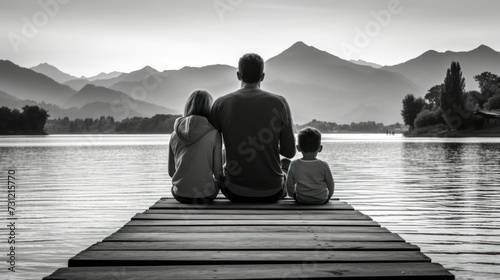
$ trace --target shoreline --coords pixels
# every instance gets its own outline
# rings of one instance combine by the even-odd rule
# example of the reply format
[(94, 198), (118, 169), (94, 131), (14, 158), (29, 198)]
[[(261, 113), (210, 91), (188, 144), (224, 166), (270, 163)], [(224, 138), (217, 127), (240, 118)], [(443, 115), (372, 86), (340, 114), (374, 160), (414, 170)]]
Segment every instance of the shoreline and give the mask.
[(500, 125), (492, 127), (481, 129), (470, 129), (454, 131), (448, 131), (448, 128), (444, 125), (434, 125), (436, 126), (431, 126), (419, 128), (414, 129), (412, 132), (406, 131), (402, 136), (412, 138), (425, 137), (448, 138), (459, 138), (482, 137), (500, 137)]

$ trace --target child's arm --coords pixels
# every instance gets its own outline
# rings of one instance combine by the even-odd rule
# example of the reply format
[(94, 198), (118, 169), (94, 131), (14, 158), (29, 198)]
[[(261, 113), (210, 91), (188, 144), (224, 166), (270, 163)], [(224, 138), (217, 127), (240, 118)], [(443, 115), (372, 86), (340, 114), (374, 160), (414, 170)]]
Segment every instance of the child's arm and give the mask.
[(286, 184), (287, 194), (288, 196), (293, 198), (295, 186), (296, 182), (295, 183), (294, 172), (293, 163), (292, 163), (289, 168), (287, 175)]
[(334, 192), (334, 180), (330, 169), (327, 163), (325, 162), (324, 161), (325, 169), (325, 181), (327, 185), (327, 187), (329, 191), (329, 199), (331, 198)]
[(215, 179), (219, 181), (222, 181), (223, 177), (223, 168), (222, 163), (223, 165), (222, 152), (222, 142), (221, 135), (218, 131), (216, 136), (215, 143), (215, 144), (213, 156), (213, 171)]
[(176, 171), (175, 164), (175, 157), (173, 151), (171, 147), (171, 142), (169, 145), (169, 156), (168, 167), (168, 171), (170, 178), (171, 176), (172, 178)]

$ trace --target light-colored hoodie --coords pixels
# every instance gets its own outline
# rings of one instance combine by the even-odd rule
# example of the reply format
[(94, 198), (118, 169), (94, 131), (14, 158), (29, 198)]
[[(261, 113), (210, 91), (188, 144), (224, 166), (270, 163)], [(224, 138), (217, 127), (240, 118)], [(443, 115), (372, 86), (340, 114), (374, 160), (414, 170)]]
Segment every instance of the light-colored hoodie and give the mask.
[(221, 181), (223, 176), (222, 163), (222, 142), (220, 133), (216, 130), (212, 126), (204, 116), (192, 115), (191, 116), (178, 118), (174, 125), (174, 131), (171, 136), (169, 147), (169, 174), (172, 178), (173, 190), (176, 195), (188, 198), (198, 198), (211, 196), (218, 191), (214, 180)]

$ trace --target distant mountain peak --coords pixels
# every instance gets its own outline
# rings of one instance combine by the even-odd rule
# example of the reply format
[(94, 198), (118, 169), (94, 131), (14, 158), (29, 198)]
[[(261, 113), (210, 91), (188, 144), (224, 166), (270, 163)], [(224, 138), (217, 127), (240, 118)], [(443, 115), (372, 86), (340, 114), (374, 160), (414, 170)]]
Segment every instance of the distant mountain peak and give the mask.
[(301, 41), (298, 41), (288, 48), (279, 54), (267, 60), (266, 65), (270, 66), (277, 63), (280, 64), (284, 63), (290, 66), (295, 64), (295, 67), (299, 65), (308, 65), (312, 67), (316, 67), (318, 65), (331, 65), (335, 64), (341, 66), (352, 67), (353, 63), (342, 59), (328, 52), (319, 49), (313, 46), (308, 45)]
[(476, 48), (471, 51), (473, 52), (496, 52), (495, 50), (488, 46), (483, 44), (482, 44)]
[(290, 48), (302, 48), (306, 47), (306, 48), (310, 47), (310, 46), (306, 44), (302, 41), (297, 41), (297, 42), (293, 44)]
[(52, 65), (45, 62), (43, 62), (29, 69), (47, 76), (51, 78), (59, 83), (63, 83), (76, 78), (76, 77), (73, 76), (62, 71), (56, 67)]
[(428, 54), (436, 54), (440, 53), (435, 50), (431, 49), (432, 50), (429, 50), (423, 53), (423, 55)]
[(38, 64), (38, 65), (31, 68), (31, 69), (42, 68), (40, 67), (46, 68), (50, 68), (55, 70), (59, 70), (58, 68), (52, 65), (45, 62), (41, 63)]
[(318, 49), (312, 46), (310, 46), (301, 41), (298, 41), (278, 55), (269, 60), (279, 57), (286, 59), (293, 57), (301, 57), (305, 59), (317, 59), (324, 60), (322, 59), (328, 60), (332, 58), (337, 58), (337, 57), (327, 52)]
[(148, 65), (139, 70), (137, 71), (146, 71), (151, 72), (158, 73), (158, 71), (150, 66)]
[(94, 90), (98, 88), (98, 86), (88, 83), (89, 84), (87, 84), (83, 87), (81, 88), (79, 92), (84, 92), (90, 90)]
[(283, 54), (287, 53), (292, 54), (296, 54), (303, 51), (308, 51), (315, 50), (320, 51), (315, 48), (311, 46), (307, 45), (303, 42), (302, 41), (298, 41), (281, 53)]

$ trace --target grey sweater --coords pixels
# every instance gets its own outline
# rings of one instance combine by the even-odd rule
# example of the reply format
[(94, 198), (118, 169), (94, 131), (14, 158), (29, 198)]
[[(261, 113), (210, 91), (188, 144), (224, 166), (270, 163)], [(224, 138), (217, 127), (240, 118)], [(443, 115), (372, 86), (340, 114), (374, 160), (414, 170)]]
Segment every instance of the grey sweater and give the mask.
[(173, 190), (176, 195), (188, 198), (195, 198), (206, 197), (214, 194), (218, 189), (215, 184), (215, 180), (222, 180), (223, 173), (222, 168), (222, 142), (220, 133), (216, 130), (212, 126), (205, 117), (194, 115), (185, 117), (177, 119), (174, 125), (174, 131), (171, 136), (169, 147), (169, 174), (172, 178)]

